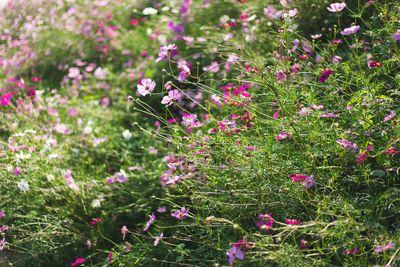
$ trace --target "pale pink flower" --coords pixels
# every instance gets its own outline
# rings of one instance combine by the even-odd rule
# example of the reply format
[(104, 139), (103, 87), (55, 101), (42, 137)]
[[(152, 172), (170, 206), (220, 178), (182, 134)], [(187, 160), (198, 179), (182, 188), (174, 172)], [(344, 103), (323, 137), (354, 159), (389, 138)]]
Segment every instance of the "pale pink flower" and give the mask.
[(330, 5), (327, 9), (328, 11), (333, 12), (339, 12), (343, 10), (346, 6), (347, 5), (343, 2), (341, 3), (334, 3), (330, 4)]
[(154, 246), (157, 246), (162, 238), (163, 238), (163, 233), (161, 233), (160, 236), (158, 236), (156, 237), (154, 242)]
[(360, 29), (360, 25), (356, 25), (346, 28), (343, 30), (341, 32), (342, 35), (350, 35), (355, 33)]
[(150, 93), (155, 89), (156, 83), (150, 79), (142, 79), (137, 86), (139, 94), (142, 94), (140, 95), (144, 96), (148, 94), (152, 94)]
[(173, 90), (168, 92), (168, 96), (164, 96), (161, 102), (161, 104), (163, 104), (167, 106), (167, 107), (173, 104), (175, 100), (177, 100), (178, 95), (179, 91), (177, 90)]

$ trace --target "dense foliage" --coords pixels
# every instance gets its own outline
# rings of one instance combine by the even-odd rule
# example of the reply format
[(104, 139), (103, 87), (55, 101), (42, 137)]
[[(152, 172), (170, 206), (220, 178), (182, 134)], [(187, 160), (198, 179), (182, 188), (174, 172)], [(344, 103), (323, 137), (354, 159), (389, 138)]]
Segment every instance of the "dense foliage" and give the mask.
[(119, 0), (14, 0), (7, 3), (0, 14), (0, 154), (0, 265), (19, 266), (169, 266), (173, 265), (194, 266), (398, 266), (400, 254), (399, 106), (400, 102), (400, 4), (396, 1), (359, 0), (342, 2), (298, 0), (214, 0), (135, 1)]

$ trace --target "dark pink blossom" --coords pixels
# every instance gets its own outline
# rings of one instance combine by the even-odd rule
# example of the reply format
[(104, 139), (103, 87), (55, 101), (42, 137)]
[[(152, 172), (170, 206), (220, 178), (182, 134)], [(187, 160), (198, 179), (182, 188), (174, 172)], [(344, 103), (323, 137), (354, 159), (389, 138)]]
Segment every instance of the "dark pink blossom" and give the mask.
[(333, 75), (333, 71), (329, 69), (324, 69), (322, 72), (322, 74), (320, 78), (319, 79), (320, 82), (325, 83), (325, 82), (332, 73)]

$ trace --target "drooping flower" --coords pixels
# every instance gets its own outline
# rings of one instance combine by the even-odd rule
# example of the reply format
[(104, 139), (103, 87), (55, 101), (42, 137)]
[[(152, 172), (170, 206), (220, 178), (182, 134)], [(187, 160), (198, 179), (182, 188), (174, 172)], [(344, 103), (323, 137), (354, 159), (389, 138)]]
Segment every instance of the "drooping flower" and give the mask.
[(149, 215), (150, 218), (146, 224), (145, 229), (144, 227), (143, 231), (149, 230), (148, 229), (153, 222), (156, 216), (154, 215), (154, 211), (151, 215)]
[(292, 225), (300, 224), (303, 222), (292, 219), (289, 219), (291, 220), (285, 220), (285, 222)]
[(236, 247), (234, 245), (233, 248), (232, 246), (228, 252), (226, 252), (226, 253), (229, 258), (228, 260), (230, 265), (233, 265), (236, 257), (237, 258), (241, 260), (245, 259), (244, 258), (244, 255), (242, 251)]
[(303, 191), (304, 190), (306, 190), (312, 186), (316, 185), (314, 178), (314, 175), (309, 175), (311, 176), (307, 177), (308, 178), (301, 183), (304, 185)]
[(164, 96), (161, 102), (161, 104), (167, 105), (165, 106), (167, 107), (173, 104), (176, 99), (177, 101), (179, 92), (178, 90), (173, 90), (168, 92), (168, 96)]
[(113, 254), (114, 253), (110, 252), (109, 251), (108, 262), (110, 265), (112, 262), (112, 258)]
[(160, 235), (156, 237), (154, 242), (154, 246), (157, 246), (162, 238), (163, 238), (163, 233), (160, 234)]
[(306, 249), (306, 241), (303, 239), (301, 239), (299, 245), (300, 249), (302, 250)]
[(329, 69), (324, 69), (322, 72), (322, 74), (320, 78), (319, 79), (320, 82), (325, 83), (325, 82), (332, 73), (333, 75), (333, 71)]
[(178, 77), (178, 80), (181, 84), (190, 74), (190, 70), (188, 66), (183, 64), (182, 69)]
[(341, 32), (342, 35), (350, 35), (355, 33), (360, 29), (360, 25), (356, 25), (346, 28), (343, 30)]
[(75, 260), (76, 261), (72, 263), (72, 266), (76, 266), (82, 264), (84, 260), (84, 258), (78, 258)]
[(346, 6), (346, 3), (342, 2), (343, 3), (333, 3), (329, 5), (331, 6), (327, 7), (327, 9), (328, 11), (333, 12), (339, 12), (343, 10)]
[(272, 225), (274, 221), (272, 217), (271, 218), (271, 213), (267, 214), (269, 215), (261, 214), (258, 216), (258, 220), (256, 224), (261, 229), (267, 231), (272, 228)]
[(138, 90), (138, 93), (144, 96), (148, 94), (152, 94), (150, 93), (155, 89), (156, 83), (150, 79), (142, 79), (137, 86)]
[(171, 216), (181, 220), (186, 218), (187, 213), (188, 215), (189, 209), (185, 210), (187, 209), (184, 207), (182, 207), (180, 211), (179, 208), (177, 211), (171, 214)]
[(125, 240), (126, 233), (128, 229), (126, 229), (128, 228), (124, 225), (121, 229), (123, 240)]

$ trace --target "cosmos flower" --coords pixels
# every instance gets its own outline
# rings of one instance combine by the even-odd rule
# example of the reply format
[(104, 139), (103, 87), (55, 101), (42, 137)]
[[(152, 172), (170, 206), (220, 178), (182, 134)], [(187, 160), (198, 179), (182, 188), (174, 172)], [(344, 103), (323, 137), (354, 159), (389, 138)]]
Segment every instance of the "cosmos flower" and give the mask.
[(233, 265), (236, 257), (237, 258), (241, 260), (245, 259), (244, 258), (244, 255), (242, 251), (236, 247), (234, 245), (233, 248), (232, 246), (228, 252), (226, 252), (226, 253), (229, 258), (228, 260), (230, 265)]
[(343, 2), (341, 3), (333, 3), (329, 5), (331, 6), (327, 7), (327, 9), (328, 11), (333, 12), (341, 12), (346, 6), (347, 5)]
[(138, 90), (138, 93), (143, 96), (148, 95), (146, 94), (151, 94), (151, 92), (155, 89), (156, 83), (150, 79), (142, 79), (137, 86)]
[(184, 207), (182, 207), (180, 211), (179, 208), (177, 211), (171, 214), (171, 216), (181, 220), (186, 218), (187, 213), (188, 215), (189, 209), (185, 210), (187, 209)]
[(360, 29), (360, 25), (355, 25), (353, 26), (352, 26), (348, 28), (346, 28), (343, 30), (341, 32), (342, 35), (350, 35), (355, 33)]
[(145, 229), (144, 227), (143, 231), (149, 230), (148, 229), (153, 222), (156, 216), (154, 215), (154, 211), (150, 216), (149, 214), (150, 219), (149, 220), (146, 224)]

